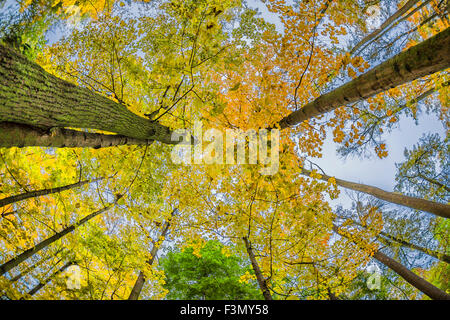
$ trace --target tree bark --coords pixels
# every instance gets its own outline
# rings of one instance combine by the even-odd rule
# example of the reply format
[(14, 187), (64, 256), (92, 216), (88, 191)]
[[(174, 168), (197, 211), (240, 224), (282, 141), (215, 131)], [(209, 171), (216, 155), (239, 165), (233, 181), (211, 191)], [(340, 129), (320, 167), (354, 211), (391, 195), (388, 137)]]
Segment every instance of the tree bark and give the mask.
[(78, 222), (68, 227), (48, 238), (42, 241), (33, 247), (25, 251), (21, 254), (17, 256), (6, 262), (0, 266), (0, 276), (3, 275), (24, 261), (38, 252), (52, 244), (67, 234), (68, 234), (75, 230), (77, 227), (82, 225), (93, 218), (115, 206), (118, 200), (118, 198), (114, 203), (110, 205), (88, 215), (82, 219)]
[(272, 126), (271, 128), (279, 127), (283, 129), (293, 126), (316, 116), (327, 113), (341, 106), (362, 100), (389, 89), (450, 67), (450, 28), (447, 29), (432, 37), (384, 62), (362, 75), (334, 90), (317, 98), (300, 109), (293, 112)]
[(0, 200), (0, 207), (1, 207), (30, 198), (39, 197), (45, 195), (56, 193), (75, 188), (82, 186), (89, 183), (99, 181), (104, 178), (98, 178), (91, 181), (90, 180), (86, 180), (71, 184), (59, 187), (44, 189), (27, 192), (4, 198)]
[[(128, 298), (128, 300), (138, 300), (139, 296), (141, 292), (146, 279), (144, 274), (143, 271), (140, 271), (137, 279), (132, 289)], [(159, 247), (155, 245), (153, 245), (150, 255), (151, 255), (150, 259), (145, 262), (150, 266), (152, 265), (159, 249)], [(168, 220), (164, 225), (161, 234), (159, 238), (165, 237), (168, 231), (170, 226), (170, 222)], [(176, 209), (172, 211), (171, 215), (172, 217), (175, 213), (177, 209)]]
[(27, 293), (31, 296), (38, 292), (41, 289), (47, 284), (56, 276), (61, 273), (65, 271), (66, 269), (74, 264), (73, 262), (68, 262), (60, 268), (50, 276), (42, 282), (40, 282)]
[(31, 146), (50, 147), (62, 148), (67, 147), (71, 148), (80, 147), (90, 147), (95, 149), (122, 145), (149, 145), (153, 143), (153, 140), (139, 139), (131, 138), (121, 135), (91, 133), (80, 131), (67, 129), (51, 130), (46, 130), (27, 125), (7, 122), (0, 122), (0, 147), (27, 147)]
[(41, 67), (14, 50), (0, 44), (0, 122), (8, 122), (28, 125), (46, 130), (53, 128), (62, 128), (66, 127), (94, 129), (116, 133), (131, 138), (147, 140), (155, 140), (170, 144), (175, 144), (171, 140), (171, 132), (169, 128), (145, 118), (138, 116), (119, 103), (111, 100), (86, 88), (77, 86), (54, 76), (48, 73)]
[[(374, 251), (373, 257), (395, 272), (410, 284), (426, 295), (432, 299), (439, 300), (450, 300), (450, 295), (430, 283), (417, 275), (398, 262), (379, 251)], [(347, 238), (347, 236), (339, 232), (339, 228), (335, 225), (333, 225), (333, 231), (338, 234), (342, 236)], [(360, 246), (362, 246), (353, 240), (351, 241)]]
[[(393, 203), (422, 211), (424, 211), (446, 218), (450, 218), (450, 205), (427, 200), (386, 191), (376, 187), (335, 178), (337, 185), (352, 190), (362, 192), (383, 200)], [(322, 173), (322, 178), (319, 180), (328, 181), (331, 177)], [(311, 171), (302, 168), (302, 174), (308, 176), (310, 175)]]
[(247, 237), (243, 237), (243, 240), (252, 265), (254, 271), (260, 288), (262, 293), (265, 300), (273, 300), (265, 278), (264, 277), (258, 264), (255, 256), (250, 242)]

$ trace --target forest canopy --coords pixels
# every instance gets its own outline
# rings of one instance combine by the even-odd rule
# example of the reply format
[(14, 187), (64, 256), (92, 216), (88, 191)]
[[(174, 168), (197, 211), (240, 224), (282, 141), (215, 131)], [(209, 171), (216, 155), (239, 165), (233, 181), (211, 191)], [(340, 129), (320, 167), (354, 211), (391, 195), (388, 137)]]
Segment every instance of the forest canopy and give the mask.
[(263, 299), (267, 300), (450, 299), (450, 246), (449, 80), (450, 54), (449, 6), (446, 0), (307, 0), (0, 0), (0, 299), (9, 300)]

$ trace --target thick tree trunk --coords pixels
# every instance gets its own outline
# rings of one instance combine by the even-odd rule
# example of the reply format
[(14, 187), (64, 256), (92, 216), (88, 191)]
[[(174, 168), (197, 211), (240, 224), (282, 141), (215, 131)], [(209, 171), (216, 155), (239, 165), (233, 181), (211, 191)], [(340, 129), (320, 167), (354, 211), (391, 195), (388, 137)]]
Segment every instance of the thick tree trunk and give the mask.
[[(138, 300), (140, 294), (142, 290), (144, 284), (146, 280), (144, 273), (140, 271), (137, 279), (132, 289), (128, 298), (128, 300)], [(159, 249), (159, 247), (155, 245), (154, 244), (150, 254), (151, 256), (149, 260), (148, 259), (146, 263), (151, 266), (153, 263)], [(160, 240), (163, 236), (165, 238), (170, 226), (170, 222), (168, 220), (164, 225), (161, 234), (159, 238)], [(176, 209), (172, 211), (171, 216), (173, 216), (177, 210), (178, 209)]]
[(360, 48), (364, 45), (372, 40), (376, 37), (385, 29), (395, 22), (396, 20), (402, 16), (418, 2), (420, 1), (418, 0), (409, 0), (406, 4), (399, 9), (391, 16), (378, 28), (362, 39), (350, 52), (350, 55), (354, 53)]
[(255, 256), (250, 242), (247, 237), (243, 237), (243, 240), (252, 265), (252, 267), (255, 273), (257, 280), (258, 283), (262, 293), (265, 300), (272, 300), (272, 297), (265, 278), (264, 277), (258, 264)]
[(41, 289), (53, 279), (54, 277), (63, 272), (69, 267), (75, 264), (73, 262), (69, 262), (67, 263), (61, 267), (55, 272), (50, 276), (42, 282), (40, 282), (27, 293), (31, 296), (38, 292)]
[(450, 28), (449, 28), (432, 37), (384, 62), (362, 75), (334, 90), (317, 98), (300, 109), (291, 113), (271, 127), (274, 128), (278, 126), (282, 129), (290, 127), (300, 123), (313, 117), (327, 113), (341, 106), (362, 100), (389, 89), (422, 77), (445, 69), (450, 67)]
[(130, 138), (125, 136), (119, 135), (92, 133), (67, 129), (45, 130), (30, 126), (16, 123), (0, 122), (0, 147), (27, 147), (31, 146), (50, 147), (62, 148), (67, 147), (71, 148), (80, 147), (84, 147), (99, 148), (116, 146), (121, 145), (148, 145), (152, 144), (153, 140), (149, 140)]
[(117, 202), (117, 199), (114, 203), (104, 208), (90, 214), (85, 217), (78, 222), (70, 226), (48, 238), (42, 241), (33, 247), (25, 251), (21, 254), (6, 262), (0, 266), (0, 276), (10, 271), (10, 270), (38, 252), (52, 244), (67, 234), (68, 234), (75, 230), (77, 227), (82, 225), (93, 218), (115, 206)]
[[(389, 192), (376, 187), (335, 178), (337, 185), (349, 189), (365, 193), (386, 201), (422, 211), (425, 211), (446, 218), (450, 218), (450, 205), (445, 204), (400, 194), (399, 193)], [(322, 173), (321, 180), (328, 181), (331, 177)], [(302, 168), (302, 174), (309, 176), (311, 172)]]
[(0, 44), (0, 122), (7, 122), (23, 124), (47, 130), (51, 128), (61, 128), (66, 127), (94, 129), (116, 133), (131, 138), (147, 140), (156, 140), (165, 143), (174, 144), (171, 140), (171, 132), (169, 128), (141, 117), (131, 112), (124, 106), (86, 88), (77, 86), (53, 76), (35, 63), (30, 61), (19, 53)]
[(1, 207), (30, 198), (39, 197), (45, 195), (56, 193), (75, 188), (82, 186), (91, 182), (101, 181), (104, 178), (99, 178), (91, 181), (90, 180), (86, 180), (71, 184), (59, 187), (44, 189), (32, 191), (0, 199), (0, 207)]
[[(382, 263), (395, 272), (410, 284), (419, 290), (432, 299), (441, 300), (450, 300), (450, 295), (446, 293), (442, 290), (436, 287), (424, 279), (420, 277), (414, 273), (398, 262), (379, 251), (375, 251), (373, 257)], [(341, 236), (348, 237), (342, 233), (337, 226), (333, 225), (333, 231)], [(362, 246), (353, 240), (352, 241), (359, 246)]]

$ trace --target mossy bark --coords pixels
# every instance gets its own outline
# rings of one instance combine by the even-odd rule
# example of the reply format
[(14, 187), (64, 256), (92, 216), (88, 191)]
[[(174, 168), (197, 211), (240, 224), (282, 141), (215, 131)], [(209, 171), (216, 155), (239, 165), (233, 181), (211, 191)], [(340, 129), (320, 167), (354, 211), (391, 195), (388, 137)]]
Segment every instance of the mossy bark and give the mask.
[(145, 118), (140, 117), (129, 110), (124, 106), (86, 88), (80, 87), (51, 75), (34, 62), (30, 61), (19, 53), (0, 44), (0, 122), (6, 122), (22, 124), (45, 130), (52, 128), (62, 128), (66, 127), (94, 129), (111, 132), (131, 138), (145, 140), (156, 140), (165, 143), (174, 144), (171, 140), (171, 132), (169, 128)]
[(272, 128), (279, 127), (283, 129), (293, 126), (311, 118), (330, 112), (339, 107), (368, 98), (374, 95), (389, 89), (422, 77), (445, 69), (450, 67), (450, 28), (447, 29), (432, 37), (384, 62), (362, 75), (334, 90), (317, 98), (300, 109), (291, 113), (277, 123), (272, 126)]

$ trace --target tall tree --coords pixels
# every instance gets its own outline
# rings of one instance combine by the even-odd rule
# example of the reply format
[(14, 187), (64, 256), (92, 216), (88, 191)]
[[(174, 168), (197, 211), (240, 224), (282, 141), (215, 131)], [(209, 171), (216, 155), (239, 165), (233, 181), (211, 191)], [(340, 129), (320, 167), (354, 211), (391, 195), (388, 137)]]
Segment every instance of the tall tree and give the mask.
[[(421, 291), (428, 296), (433, 299), (444, 300), (450, 300), (450, 295), (441, 290), (422, 278), (417, 275), (398, 262), (391, 258), (386, 255), (378, 250), (372, 252), (374, 258), (388, 267), (394, 271), (398, 274), (409, 283)], [(351, 233), (343, 231), (343, 230), (335, 225), (333, 227), (333, 231), (338, 234), (351, 239), (352, 237)], [(359, 246), (364, 247), (364, 242), (357, 238), (352, 240), (354, 242)]]
[(19, 53), (0, 44), (0, 73), (1, 77), (0, 88), (0, 121), (23, 124), (47, 130), (68, 127), (86, 129), (94, 129), (112, 132), (132, 138), (146, 140), (156, 140), (172, 145), (170, 129), (148, 119), (143, 118), (129, 111), (126, 106), (93, 92), (86, 88), (76, 86), (66, 81), (59, 79), (45, 71), (42, 67), (24, 57)]
[[(147, 266), (152, 266), (158, 252), (162, 243), (166, 237), (169, 230), (171, 218), (172, 218), (177, 210), (178, 209), (174, 209), (171, 214), (171, 217), (169, 220), (164, 223), (161, 233), (158, 238), (156, 242), (154, 242), (153, 247), (150, 253), (150, 258), (146, 262)], [(142, 290), (144, 284), (146, 280), (144, 272), (140, 271), (135, 283), (129, 295), (128, 300), (138, 300), (140, 294)]]
[(264, 277), (258, 264), (250, 242), (247, 237), (244, 237), (243, 240), (250, 260), (258, 282), (258, 284), (263, 295), (265, 300), (272, 300), (272, 296), (268, 287), (265, 277)]
[(15, 203), (23, 200), (46, 195), (54, 193), (57, 193), (79, 187), (85, 185), (89, 183), (96, 182), (101, 180), (104, 178), (96, 178), (98, 179), (80, 181), (76, 183), (71, 184), (59, 187), (50, 188), (38, 190), (31, 191), (24, 193), (15, 195), (0, 199), (0, 207)]
[(40, 242), (33, 247), (25, 251), (19, 255), (2, 264), (0, 267), (0, 275), (2, 275), (10, 271), (10, 270), (18, 265), (38, 252), (44, 249), (66, 235), (74, 231), (78, 227), (84, 224), (95, 217), (108, 210), (114, 207), (117, 204), (118, 198), (114, 203), (107, 206), (86, 216), (76, 223), (67, 227), (61, 231), (46, 239)]
[[(319, 174), (318, 178), (324, 181), (328, 181), (331, 179), (338, 185), (352, 190), (366, 193), (380, 199), (393, 203), (419, 210), (429, 212), (445, 218), (450, 218), (450, 207), (449, 205), (424, 199), (408, 196), (393, 192), (389, 192), (376, 187), (335, 178), (324, 174)], [(311, 171), (302, 168), (302, 173), (309, 176), (311, 175)]]
[(282, 129), (298, 124), (313, 117), (326, 113), (335, 109), (340, 106), (349, 104), (372, 96), (388, 89), (413, 80), (445, 69), (450, 66), (450, 29), (448, 28), (434, 36), (382, 63), (369, 71), (336, 89), (322, 96), (307, 104), (300, 109), (291, 113), (275, 124), (273, 127), (279, 126)]

